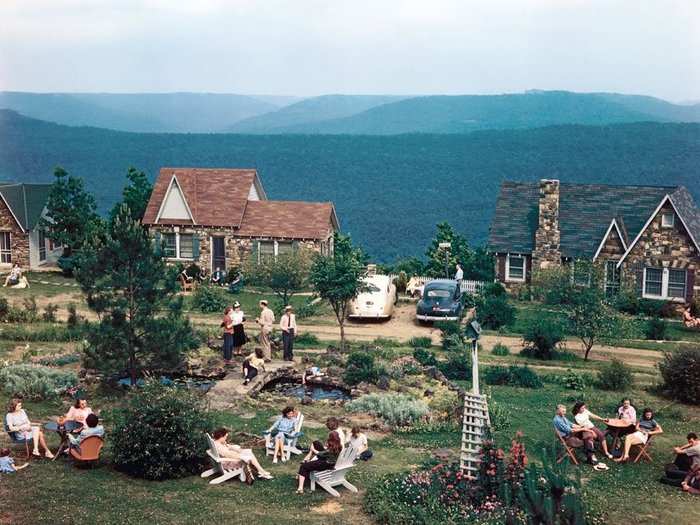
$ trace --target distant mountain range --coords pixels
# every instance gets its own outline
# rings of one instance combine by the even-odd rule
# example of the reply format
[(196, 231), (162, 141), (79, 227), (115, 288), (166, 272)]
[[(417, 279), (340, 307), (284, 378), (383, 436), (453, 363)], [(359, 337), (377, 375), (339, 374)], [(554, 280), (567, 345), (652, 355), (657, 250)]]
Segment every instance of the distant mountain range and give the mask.
[(434, 233), (436, 223), (447, 220), (474, 243), (484, 242), (502, 180), (530, 181), (554, 177), (566, 182), (622, 184), (685, 185), (700, 204), (700, 124), (655, 123), (651, 122), (597, 126), (565, 125), (533, 129), (477, 131), (465, 134), (407, 134), (387, 136), (333, 135), (255, 135), (215, 134), (131, 133), (87, 127), (69, 127), (28, 118), (11, 111), (0, 110), (0, 180), (50, 182), (57, 164), (85, 180), (104, 213), (119, 197), (130, 165), (145, 171), (152, 180), (162, 166), (257, 167), (270, 199), (334, 201), (343, 230), (366, 249), (376, 261), (389, 261), (407, 255), (422, 255)]
[(387, 135), (407, 133), (429, 133), (456, 134), (489, 129), (525, 129), (564, 124), (603, 125), (646, 121), (663, 122), (700, 122), (700, 104), (674, 104), (654, 97), (608, 93), (582, 93), (535, 90), (517, 94), (402, 97), (398, 96), (330, 95), (307, 98), (194, 93), (148, 94), (38, 94), (0, 91), (0, 108), (11, 109), (30, 117), (68, 125), (85, 125), (125, 131), (152, 132), (266, 134), (320, 134)]

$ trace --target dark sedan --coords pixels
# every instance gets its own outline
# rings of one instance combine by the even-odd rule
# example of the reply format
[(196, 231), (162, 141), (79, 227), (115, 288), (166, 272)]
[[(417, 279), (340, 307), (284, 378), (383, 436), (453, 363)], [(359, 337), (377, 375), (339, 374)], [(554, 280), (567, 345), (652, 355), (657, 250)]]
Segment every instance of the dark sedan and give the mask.
[(455, 321), (460, 319), (462, 315), (463, 305), (461, 299), (461, 293), (459, 285), (455, 280), (442, 279), (438, 279), (429, 282), (425, 286), (421, 300), (417, 303), (417, 319), (420, 321)]

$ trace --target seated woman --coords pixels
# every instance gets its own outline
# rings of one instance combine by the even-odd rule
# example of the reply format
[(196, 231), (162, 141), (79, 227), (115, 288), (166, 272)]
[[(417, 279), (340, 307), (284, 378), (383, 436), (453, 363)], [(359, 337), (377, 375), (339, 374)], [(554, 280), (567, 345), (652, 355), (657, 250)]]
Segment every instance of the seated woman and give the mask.
[(367, 462), (373, 455), (372, 451), (368, 447), (368, 441), (366, 435), (362, 433), (359, 426), (353, 426), (347, 444), (347, 446), (354, 448), (357, 454), (357, 458)]
[(40, 426), (31, 424), (29, 419), (22, 407), (22, 401), (19, 399), (12, 399), (9, 405), (6, 420), (7, 425), (10, 432), (15, 433), (16, 441), (23, 442), (28, 441), (32, 441), (34, 446), (33, 451), (33, 456), (40, 456), (39, 448), (40, 444), (45, 451), (45, 457), (49, 458), (53, 458), (54, 456), (49, 449), (46, 443), (45, 438)]
[(619, 458), (616, 458), (615, 461), (624, 462), (628, 460), (630, 450), (633, 445), (642, 445), (646, 444), (650, 436), (663, 433), (663, 430), (659, 424), (653, 419), (653, 411), (649, 408), (644, 408), (642, 417), (636, 426), (636, 431), (626, 436), (625, 438), (623, 455)]
[(227, 469), (240, 468), (243, 463), (250, 465), (257, 471), (257, 475), (264, 479), (273, 479), (272, 475), (261, 466), (251, 449), (244, 449), (237, 445), (226, 443), (229, 435), (229, 430), (223, 427), (215, 430), (212, 435), (219, 456), (227, 460), (222, 463), (222, 466)]
[(608, 420), (590, 412), (584, 402), (578, 401), (573, 407), (572, 411), (576, 424), (585, 429), (595, 434), (597, 440), (600, 444), (605, 455), (612, 460), (612, 456), (609, 452), (606, 439), (607, 431), (603, 431), (596, 427), (591, 421), (591, 419), (607, 422)]
[(83, 429), (76, 435), (68, 434), (69, 439), (72, 447), (79, 448), (80, 443), (85, 439), (92, 436), (104, 437), (104, 430), (103, 426), (99, 424), (99, 419), (97, 415), (91, 413), (87, 415)]
[(244, 379), (243, 384), (247, 385), (251, 380), (257, 376), (260, 371), (264, 370), (264, 355), (262, 349), (258, 347), (256, 347), (253, 353), (252, 353), (246, 357), (243, 363), (243, 375)]
[(65, 415), (65, 419), (71, 421), (75, 421), (79, 423), (84, 426), (86, 422), (86, 418), (93, 413), (92, 410), (88, 405), (86, 400), (78, 398), (73, 405)]
[(283, 462), (286, 461), (286, 457), (284, 453), (284, 446), (286, 438), (291, 436), (295, 430), (297, 422), (297, 414), (293, 406), (288, 406), (283, 409), (282, 414), (273, 425), (270, 430), (274, 437), (274, 442), (273, 463), (277, 463), (279, 455)]
[(340, 426), (339, 420), (335, 417), (328, 417), (326, 423), (327, 429), (331, 432), (335, 431), (338, 435), (341, 443), (341, 446), (345, 446), (347, 442), (347, 438), (346, 433)]
[(690, 328), (700, 328), (700, 318), (693, 317), (691, 310), (691, 306), (689, 303), (683, 311), (683, 323), (685, 327)]
[(328, 470), (333, 469), (336, 461), (343, 448), (339, 437), (337, 431), (332, 431), (329, 435), (325, 446), (319, 441), (314, 441), (307, 456), (300, 466), (298, 473), (298, 487), (296, 493), (303, 494), (305, 481), (312, 472)]
[(22, 276), (22, 271), (20, 265), (17, 263), (15, 263), (9, 273), (4, 283), (4, 287), (13, 286), (19, 284)]

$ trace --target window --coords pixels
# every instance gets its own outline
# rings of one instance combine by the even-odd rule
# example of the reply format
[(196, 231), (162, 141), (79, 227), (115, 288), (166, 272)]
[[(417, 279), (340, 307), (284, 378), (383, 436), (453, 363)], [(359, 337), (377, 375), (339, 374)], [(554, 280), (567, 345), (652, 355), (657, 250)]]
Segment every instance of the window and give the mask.
[(292, 242), (283, 242), (279, 241), (277, 244), (277, 255), (286, 254), (292, 253), (293, 249), (293, 245)]
[(39, 261), (46, 261), (47, 255), (46, 238), (44, 230), (38, 230), (38, 239), (39, 257)]
[(618, 294), (620, 289), (620, 269), (617, 267), (618, 261), (612, 260), (607, 260), (605, 267), (605, 290), (606, 296), (610, 297)]
[(506, 258), (506, 281), (525, 281), (525, 257), (522, 256), (512, 255), (509, 254)]
[(258, 241), (258, 262), (260, 262), (267, 258), (275, 258), (279, 255), (292, 253), (294, 250), (294, 243), (291, 241)]
[(686, 270), (676, 269), (644, 268), (643, 295), (645, 297), (659, 299), (685, 299), (687, 290), (687, 274)]
[(662, 213), (662, 227), (666, 228), (670, 228), (674, 226), (675, 216), (673, 213)]
[(163, 249), (163, 255), (168, 258), (177, 258), (177, 233), (163, 233), (163, 240), (164, 244)]
[(198, 249), (198, 242), (193, 234), (183, 234), (176, 232), (174, 233), (163, 233), (163, 256), (167, 258), (184, 259), (194, 259), (199, 257)]
[(0, 263), (7, 264), (12, 264), (11, 251), (11, 236), (10, 232), (0, 232)]
[(179, 234), (179, 254), (178, 258), (185, 259), (190, 259), (194, 258), (193, 245), (193, 234)]

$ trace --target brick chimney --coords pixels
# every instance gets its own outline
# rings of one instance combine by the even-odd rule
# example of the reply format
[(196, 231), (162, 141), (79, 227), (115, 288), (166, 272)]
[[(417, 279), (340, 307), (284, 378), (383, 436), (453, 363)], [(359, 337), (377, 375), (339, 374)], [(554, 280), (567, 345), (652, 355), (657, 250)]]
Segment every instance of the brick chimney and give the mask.
[(541, 179), (539, 185), (539, 204), (538, 227), (535, 234), (535, 245), (532, 264), (533, 270), (555, 267), (561, 265), (560, 235), (559, 222), (559, 193), (560, 184), (559, 180), (547, 179)]

